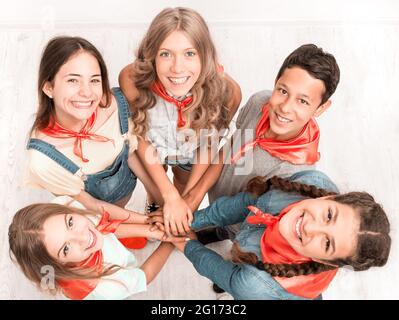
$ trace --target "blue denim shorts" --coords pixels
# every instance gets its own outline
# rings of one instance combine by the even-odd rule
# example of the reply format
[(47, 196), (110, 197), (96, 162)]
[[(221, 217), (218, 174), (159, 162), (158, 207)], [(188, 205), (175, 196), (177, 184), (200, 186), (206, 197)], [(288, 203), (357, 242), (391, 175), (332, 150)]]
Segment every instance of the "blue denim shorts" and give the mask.
[(187, 172), (191, 172), (192, 168), (192, 164), (188, 162), (182, 162), (178, 160), (173, 160), (165, 159), (165, 164), (169, 165), (173, 167), (176, 166), (183, 170)]

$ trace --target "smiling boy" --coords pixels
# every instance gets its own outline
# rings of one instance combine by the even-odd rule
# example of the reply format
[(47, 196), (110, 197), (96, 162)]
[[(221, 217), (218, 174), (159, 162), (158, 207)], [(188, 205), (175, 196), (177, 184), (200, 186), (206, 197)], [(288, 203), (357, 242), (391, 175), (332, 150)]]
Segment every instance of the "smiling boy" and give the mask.
[(301, 46), (292, 52), (284, 61), (276, 77), (275, 86), (272, 92), (266, 90), (255, 93), (241, 110), (238, 116), (236, 124), (237, 130), (233, 135), (231, 143), (227, 149), (232, 148), (223, 154), (224, 159), (223, 163), (213, 164), (198, 183), (186, 196), (194, 210), (199, 204), (208, 190), (210, 203), (222, 196), (230, 196), (246, 189), (248, 181), (255, 176), (262, 176), (267, 179), (273, 176), (287, 177), (299, 171), (313, 169), (320, 156), (318, 149), (320, 133), (315, 118), (324, 113), (331, 105), (330, 97), (335, 91), (339, 81), (340, 71), (334, 56), (325, 52), (314, 44), (309, 44)]

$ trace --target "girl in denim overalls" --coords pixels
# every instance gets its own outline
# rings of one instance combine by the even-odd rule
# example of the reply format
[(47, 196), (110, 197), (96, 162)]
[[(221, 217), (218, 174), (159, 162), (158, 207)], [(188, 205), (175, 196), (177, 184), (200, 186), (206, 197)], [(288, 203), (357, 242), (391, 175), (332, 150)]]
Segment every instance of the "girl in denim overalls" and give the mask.
[(114, 204), (123, 207), (128, 201), (136, 185), (137, 177), (146, 185), (147, 190), (154, 191), (154, 197), (161, 200), (153, 183), (140, 164), (136, 156), (137, 140), (131, 132), (130, 114), (127, 101), (119, 88), (110, 89), (106, 67), (100, 53), (90, 42), (78, 37), (58, 37), (49, 41), (43, 53), (40, 65), (38, 87), (39, 107), (28, 144), (28, 163), (25, 182), (29, 185), (46, 189), (56, 195), (70, 195), (91, 210), (107, 209)]
[(262, 194), (258, 199), (246, 191), (230, 197), (224, 196), (215, 201), (207, 208), (195, 212), (192, 228), (196, 230), (213, 225), (222, 227), (239, 222), (243, 222), (235, 240), (232, 252), (233, 263), (194, 240), (176, 245), (192, 263), (200, 274), (210, 279), (219, 287), (230, 293), (236, 299), (316, 299), (326, 289), (334, 277), (339, 267), (349, 266), (357, 272), (375, 266), (383, 266), (387, 261), (391, 245), (389, 221), (381, 206), (375, 202), (372, 196), (364, 192), (352, 192), (340, 195), (336, 187), (326, 175), (318, 171), (309, 170), (297, 173), (286, 179), (275, 177), (265, 183), (264, 179), (256, 178), (250, 182), (249, 189), (253, 194)]
[[(134, 63), (124, 68), (120, 75), (120, 86), (128, 99), (134, 112), (135, 133), (140, 137), (138, 145), (138, 154), (147, 170), (159, 188), (165, 203), (163, 209), (167, 231), (175, 234), (189, 231), (189, 223), (192, 218), (192, 210), (196, 209), (202, 199), (194, 202), (186, 194), (197, 182), (209, 165), (211, 152), (206, 155), (204, 150), (208, 150), (207, 141), (199, 143), (200, 129), (218, 130), (227, 128), (241, 100), (240, 87), (226, 74), (218, 63), (215, 48), (204, 20), (197, 12), (187, 8), (168, 8), (159, 13), (152, 22), (138, 50), (138, 55)], [(171, 165), (174, 176), (174, 184), (169, 180), (162, 165)], [(217, 142), (219, 137), (214, 134)]]

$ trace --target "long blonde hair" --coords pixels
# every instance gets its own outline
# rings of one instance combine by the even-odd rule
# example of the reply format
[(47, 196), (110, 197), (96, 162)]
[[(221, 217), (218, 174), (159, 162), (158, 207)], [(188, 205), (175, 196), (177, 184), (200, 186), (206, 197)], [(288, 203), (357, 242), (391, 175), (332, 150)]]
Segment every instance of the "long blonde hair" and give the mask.
[(42, 272), (43, 267), (50, 266), (54, 269), (55, 283), (55, 290), (48, 290), (54, 294), (60, 289), (57, 284), (59, 280), (79, 279), (86, 280), (95, 280), (114, 273), (121, 268), (115, 265), (103, 266), (103, 270), (99, 273), (97, 267), (91, 268), (79, 268), (75, 267), (71, 264), (63, 264), (58, 261), (49, 254), (43, 241), (44, 238), (43, 225), (48, 218), (56, 215), (77, 214), (86, 216), (96, 214), (87, 210), (83, 210), (58, 204), (46, 203), (39, 203), (27, 206), (19, 210), (14, 217), (9, 229), (9, 237), (10, 253), (11, 259), (17, 262), (25, 276), (39, 286), (44, 276)]
[(130, 102), (133, 109), (133, 120), (135, 124), (134, 133), (141, 136), (145, 135), (149, 128), (147, 110), (153, 107), (157, 100), (150, 88), (156, 79), (156, 71), (155, 60), (159, 49), (163, 41), (174, 31), (182, 31), (192, 42), (199, 55), (201, 63), (201, 74), (191, 90), (193, 101), (188, 108), (192, 119), (191, 128), (197, 131), (201, 129), (216, 129), (227, 128), (229, 116), (228, 103), (232, 94), (232, 89), (224, 78), (222, 73), (218, 71), (219, 67), (217, 59), (217, 53), (205, 21), (196, 11), (186, 8), (179, 7), (164, 9), (155, 17), (139, 47), (131, 76), (139, 93), (135, 100)]

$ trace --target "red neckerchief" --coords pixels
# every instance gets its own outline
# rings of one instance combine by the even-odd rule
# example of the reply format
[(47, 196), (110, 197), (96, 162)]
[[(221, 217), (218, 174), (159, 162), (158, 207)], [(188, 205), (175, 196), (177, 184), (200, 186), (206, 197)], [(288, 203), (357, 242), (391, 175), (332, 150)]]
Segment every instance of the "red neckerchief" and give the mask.
[[(94, 290), (98, 283), (99, 279), (90, 280), (80, 279), (70, 279), (68, 280), (58, 280), (58, 284), (62, 289), (64, 295), (73, 300), (81, 300), (83, 299)], [(74, 266), (78, 269), (92, 268), (96, 269), (100, 274), (103, 267), (103, 257), (102, 250), (99, 250), (94, 253), (87, 259)], [(121, 223), (127, 220), (109, 220), (109, 212), (104, 212), (100, 221), (96, 228), (100, 232), (105, 235), (110, 233), (114, 233)], [(129, 242), (133, 248), (138, 248), (133, 245), (134, 240), (137, 240), (137, 244), (139, 244), (139, 249), (143, 242), (142, 239), (147, 240), (144, 238), (124, 238), (126, 239), (121, 239)]]
[(162, 83), (158, 80), (156, 80), (151, 87), (151, 90), (156, 94), (168, 102), (175, 104), (177, 108), (178, 113), (178, 117), (177, 126), (180, 128), (185, 126), (186, 122), (186, 121), (183, 117), (183, 112), (186, 107), (191, 103), (193, 99), (192, 95), (187, 97), (181, 101), (178, 100), (168, 95)]
[(230, 159), (233, 164), (247, 151), (258, 145), (264, 150), (268, 152), (273, 156), (285, 161), (295, 164), (313, 164), (319, 160), (320, 156), (318, 148), (320, 133), (317, 123), (313, 118), (306, 124), (300, 134), (296, 137), (287, 141), (279, 141), (269, 138), (261, 138), (262, 135), (268, 131), (270, 125), (268, 111), (269, 113), (269, 104), (267, 103), (263, 106), (262, 115), (257, 125), (255, 140), (246, 144), (240, 148), (239, 152)]
[(52, 118), (50, 120), (50, 124), (54, 124), (41, 130), (45, 134), (49, 136), (62, 139), (75, 137), (76, 138), (73, 151), (75, 155), (81, 158), (82, 162), (88, 162), (88, 159), (84, 158), (83, 154), (82, 145), (82, 140), (87, 139), (102, 142), (112, 141), (114, 140), (102, 136), (90, 133), (90, 131), (93, 127), (95, 123), (97, 115), (97, 109), (96, 109), (83, 127), (80, 132), (77, 132), (63, 127)]
[[(267, 227), (264, 232), (260, 243), (263, 261), (272, 264), (298, 264), (308, 262), (312, 260), (297, 253), (289, 244), (279, 232), (279, 220), (293, 207), (298, 203), (293, 203), (281, 211), (279, 215), (275, 216), (263, 212), (259, 209), (253, 206), (247, 206), (255, 215), (248, 217), (247, 222), (253, 224), (265, 224)], [(328, 286), (336, 274), (339, 269), (335, 269), (317, 274), (304, 275), (300, 276), (295, 276), (290, 278), (282, 277), (273, 277), (286, 291), (299, 296), (313, 299), (319, 296)]]

